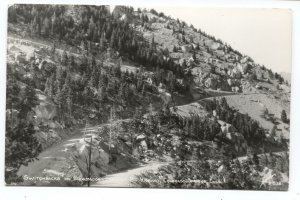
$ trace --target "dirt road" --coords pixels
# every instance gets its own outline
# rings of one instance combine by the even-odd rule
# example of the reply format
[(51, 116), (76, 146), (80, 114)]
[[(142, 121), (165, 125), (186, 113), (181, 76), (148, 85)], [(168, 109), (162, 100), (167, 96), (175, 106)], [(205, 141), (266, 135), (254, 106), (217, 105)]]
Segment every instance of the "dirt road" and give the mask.
[(159, 168), (168, 164), (170, 163), (168, 162), (155, 162), (151, 163), (148, 163), (135, 168), (131, 169), (121, 172), (105, 176), (103, 179), (101, 179), (97, 182), (91, 184), (91, 186), (96, 187), (100, 187), (98, 186), (105, 187), (134, 187), (131, 182), (135, 177), (135, 176), (143, 173), (150, 170), (155, 171)]

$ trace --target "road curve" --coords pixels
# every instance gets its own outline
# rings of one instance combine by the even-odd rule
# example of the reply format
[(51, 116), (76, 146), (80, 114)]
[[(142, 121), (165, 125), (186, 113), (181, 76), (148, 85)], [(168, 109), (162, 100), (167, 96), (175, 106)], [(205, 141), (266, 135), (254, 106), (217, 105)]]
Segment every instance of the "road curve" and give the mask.
[(138, 167), (127, 170), (121, 172), (108, 175), (98, 181), (91, 184), (92, 187), (134, 187), (134, 185), (130, 182), (136, 177), (134, 176), (139, 175), (145, 172), (150, 170), (155, 171), (159, 169), (161, 167), (166, 165), (170, 163), (171, 162), (151, 162), (153, 163), (149, 163), (138, 166)]

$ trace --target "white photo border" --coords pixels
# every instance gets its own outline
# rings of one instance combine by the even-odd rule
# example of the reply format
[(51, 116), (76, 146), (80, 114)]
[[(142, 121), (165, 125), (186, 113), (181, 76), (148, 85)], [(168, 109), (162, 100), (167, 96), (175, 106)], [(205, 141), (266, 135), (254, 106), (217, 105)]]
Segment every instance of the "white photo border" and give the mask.
[[(29, 0), (31, 1), (21, 0), (16, 1), (10, 0), (1, 0), (0, 5), (0, 62), (1, 66), (0, 79), (0, 114), (1, 118), (0, 123), (0, 128), (1, 132), (0, 137), (0, 199), (9, 200), (26, 200), (71, 199), (75, 200), (80, 199), (94, 198), (101, 199), (107, 198), (108, 199), (141, 199), (145, 200), (164, 199), (180, 199), (231, 200), (239, 199), (248, 200), (272, 199), (273, 200), (300, 200), (300, 145), (296, 143), (300, 142), (300, 135), (297, 130), (300, 130), (300, 112), (298, 112), (300, 99), (300, 69), (300, 59), (296, 56), (300, 54), (300, 1), (275, 1), (271, 0), (237, 1), (229, 0), (225, 1), (215, 0), (156, 0), (146, 1), (128, 0), (124, 1), (118, 0), (58, 0)], [(80, 4), (103, 5), (137, 5), (142, 7), (143, 5), (168, 6), (182, 6), (219, 7), (232, 8), (230, 7), (243, 8), (286, 8), (291, 9), (293, 13), (292, 54), (292, 78), (291, 85), (292, 89), (291, 98), (291, 112), (290, 116), (291, 122), (290, 133), (290, 179), (289, 190), (285, 192), (233, 190), (207, 190), (185, 189), (161, 189), (115, 188), (94, 188), (50, 187), (19, 187), (21, 186), (12, 187), (5, 186), (4, 179), (5, 117), (6, 71), (7, 21), (7, 11), (8, 5), (16, 3), (49, 4)]]

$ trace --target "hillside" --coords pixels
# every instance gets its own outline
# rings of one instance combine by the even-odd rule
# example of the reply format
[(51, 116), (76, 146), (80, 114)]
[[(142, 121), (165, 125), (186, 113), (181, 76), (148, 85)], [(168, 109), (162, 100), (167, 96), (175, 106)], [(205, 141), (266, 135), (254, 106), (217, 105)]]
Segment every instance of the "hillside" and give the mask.
[[(127, 184), (131, 187), (161, 187), (161, 185), (148, 185), (138, 181), (127, 183), (133, 174), (156, 177), (155, 173), (147, 174), (146, 169), (158, 171), (167, 170), (170, 179), (206, 179), (216, 173), (222, 183), (207, 185), (166, 183), (165, 187), (186, 188), (210, 188), (287, 190), (288, 180), (289, 120), (290, 108), (290, 86), (281, 75), (256, 63), (253, 59), (235, 50), (228, 44), (178, 19), (173, 19), (152, 9), (135, 10), (131, 7), (116, 6), (111, 13), (109, 6), (56, 5), (11, 5), (9, 9), (7, 57), (7, 79), (6, 180), (7, 184), (69, 186), (123, 186)], [(46, 177), (59, 178), (64, 181), (41, 181), (23, 177)], [(23, 148), (27, 150), (19, 158), (15, 152)], [(203, 177), (195, 172), (205, 170), (207, 177)], [(234, 176), (234, 170), (240, 171), (242, 176)], [(121, 176), (127, 180), (117, 185)], [(241, 177), (245, 183), (238, 185)], [(249, 178), (250, 174), (256, 174), (255, 178)], [(277, 177), (265, 180), (266, 176)], [(117, 173), (128, 168), (128, 172)], [(178, 167), (183, 169), (177, 175)]]
[(280, 74), (284, 79), (285, 80), (290, 84), (291, 84), (291, 73), (285, 72), (281, 72)]

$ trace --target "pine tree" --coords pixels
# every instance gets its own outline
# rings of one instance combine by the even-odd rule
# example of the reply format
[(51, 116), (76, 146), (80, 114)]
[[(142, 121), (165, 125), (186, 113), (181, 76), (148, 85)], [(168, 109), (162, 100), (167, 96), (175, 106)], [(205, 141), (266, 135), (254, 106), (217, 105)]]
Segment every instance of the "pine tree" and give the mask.
[(73, 100), (72, 99), (72, 92), (71, 88), (68, 88), (67, 99), (66, 100), (67, 108), (69, 115), (70, 118), (72, 115)]
[(44, 91), (46, 95), (52, 98), (54, 96), (53, 85), (53, 80), (50, 76), (49, 78), (47, 78), (45, 85), (45, 89)]
[(54, 96), (54, 101), (58, 106), (58, 114), (60, 119), (62, 118), (63, 110), (63, 105), (64, 101), (63, 103), (64, 99), (63, 92), (62, 92), (60, 87), (58, 87), (56, 93), (55, 98)]
[(173, 52), (177, 52), (177, 49), (175, 45), (173, 47)]
[(274, 125), (271, 131), (270, 135), (273, 137), (276, 135), (276, 129), (277, 129), (276, 125)]
[(102, 32), (99, 43), (101, 53), (102, 52), (105, 50), (106, 43), (105, 32)]
[(287, 123), (288, 122), (287, 115), (285, 110), (282, 110), (281, 115), (281, 120), (285, 123)]
[(151, 44), (151, 48), (154, 49), (156, 48), (155, 40), (154, 33), (152, 36)]
[(45, 37), (48, 37), (50, 32), (50, 21), (47, 16), (46, 16), (43, 22), (43, 25), (42, 30), (44, 31), (42, 31)]
[(9, 7), (8, 12), (8, 22), (15, 23), (17, 23), (17, 14), (16, 10), (15, 5), (13, 5)]
[(186, 119), (185, 124), (184, 131), (186, 136), (190, 136), (191, 132), (190, 124), (190, 120), (188, 119)]
[(35, 136), (35, 132), (33, 124), (27, 121), (23, 121), (15, 122), (12, 127), (7, 119), (6, 131), (5, 148), (5, 180), (7, 184), (14, 183), (22, 180), (17, 174), (18, 170), (22, 165), (26, 165), (34, 160), (38, 155), (41, 151), (41, 146)]
[(26, 117), (29, 112), (38, 104), (38, 98), (37, 98), (35, 90), (30, 86), (27, 85), (24, 90), (25, 91), (21, 92), (20, 96), (22, 103), (21, 101), (22, 106), (20, 106), (19, 114), (19, 118), (22, 119), (26, 120)]
[(9, 78), (7, 82), (6, 97), (6, 109), (9, 109), (10, 111), (10, 118), (12, 122), (13, 116), (13, 110), (18, 109), (16, 108), (20, 106), (18, 105), (19, 99), (19, 94), (21, 90), (21, 89), (15, 80)]
[(68, 63), (68, 57), (66, 51), (64, 51), (61, 57), (61, 61), (62, 65), (65, 65), (65, 67)]

